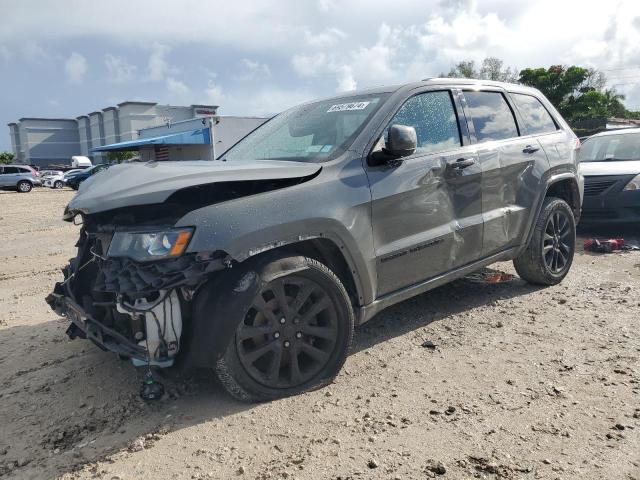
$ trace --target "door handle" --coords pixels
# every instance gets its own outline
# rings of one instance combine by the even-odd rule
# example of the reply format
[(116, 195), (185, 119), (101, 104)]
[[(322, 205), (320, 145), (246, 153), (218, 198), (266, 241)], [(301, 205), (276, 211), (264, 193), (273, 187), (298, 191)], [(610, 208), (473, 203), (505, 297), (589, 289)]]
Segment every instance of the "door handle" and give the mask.
[(537, 147), (535, 147), (531, 145), (528, 145), (523, 149), (523, 153), (531, 154), (536, 152), (540, 149)]
[(458, 169), (458, 170), (466, 168), (476, 163), (474, 158), (458, 158), (458, 159), (450, 161), (447, 162), (447, 166), (450, 168), (454, 169)]

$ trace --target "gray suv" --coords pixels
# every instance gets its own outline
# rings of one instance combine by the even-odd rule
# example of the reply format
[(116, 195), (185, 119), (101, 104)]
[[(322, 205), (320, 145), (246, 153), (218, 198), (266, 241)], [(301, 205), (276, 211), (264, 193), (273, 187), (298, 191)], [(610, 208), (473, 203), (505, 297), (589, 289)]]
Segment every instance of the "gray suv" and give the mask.
[(77, 257), (71, 260), (48, 300), (53, 309), (70, 320), (69, 336), (86, 338), (141, 365), (169, 366), (173, 364), (212, 368), (225, 388), (238, 399), (260, 401), (298, 393), (330, 383), (344, 363), (355, 328), (383, 309), (497, 261), (513, 259), (517, 272), (526, 281), (546, 286), (560, 283), (570, 269), (575, 247), (575, 225), (580, 213), (583, 185), (575, 158), (580, 143), (553, 106), (536, 90), (517, 85), (457, 79), (429, 79), (421, 82), (346, 94), (292, 108), (257, 128), (215, 161), (130, 163), (112, 167), (107, 173), (88, 179), (64, 211), (64, 219), (82, 221)]
[(40, 186), (42, 183), (37, 173), (31, 167), (23, 165), (0, 165), (0, 189), (10, 189), (22, 193), (27, 193), (31, 191), (34, 186)]

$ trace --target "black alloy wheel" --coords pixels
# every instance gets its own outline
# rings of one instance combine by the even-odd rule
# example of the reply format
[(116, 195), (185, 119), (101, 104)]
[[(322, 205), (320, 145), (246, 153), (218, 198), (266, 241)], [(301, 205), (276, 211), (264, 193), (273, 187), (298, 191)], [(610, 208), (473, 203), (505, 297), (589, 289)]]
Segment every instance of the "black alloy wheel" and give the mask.
[(563, 199), (552, 197), (545, 198), (538, 218), (534, 226), (530, 241), (525, 249), (514, 260), (515, 269), (520, 277), (530, 283), (540, 285), (554, 285), (560, 283), (570, 270), (575, 250), (576, 234), (576, 227), (574, 213), (568, 203)]
[(305, 383), (316, 376), (328, 363), (332, 356), (338, 335), (338, 322), (336, 310), (329, 297), (322, 287), (312, 280), (301, 276), (292, 275), (274, 280), (265, 286), (255, 299), (242, 323), (238, 327), (236, 334), (236, 343), (239, 359), (249, 375), (256, 381), (270, 388), (293, 388)]
[[(214, 360), (217, 377), (226, 390), (237, 399), (251, 402), (271, 400), (301, 393), (321, 387), (331, 383), (345, 362), (353, 336), (355, 317), (350, 297), (338, 276), (324, 264), (315, 259), (302, 256), (280, 256), (274, 253), (253, 259), (228, 272), (227, 276), (215, 279), (201, 290), (194, 302), (194, 320), (197, 325), (212, 325), (211, 329), (204, 328), (198, 338), (211, 338), (209, 345), (221, 341), (220, 347), (213, 346), (213, 352), (222, 347), (221, 354)], [(207, 345), (200, 342), (196, 350), (206, 351)]]
[(572, 253), (572, 240), (570, 237), (570, 223), (565, 212), (558, 210), (548, 217), (543, 239), (543, 253), (546, 266), (552, 273), (557, 274), (561, 272), (567, 264), (569, 257)]

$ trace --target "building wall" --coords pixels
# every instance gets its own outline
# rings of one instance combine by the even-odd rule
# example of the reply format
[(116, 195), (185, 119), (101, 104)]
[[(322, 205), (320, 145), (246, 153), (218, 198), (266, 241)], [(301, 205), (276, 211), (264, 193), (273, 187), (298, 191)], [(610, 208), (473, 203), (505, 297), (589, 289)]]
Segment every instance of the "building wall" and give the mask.
[(248, 117), (243, 117), (221, 116), (214, 128), (215, 153), (217, 158), (227, 150), (250, 132), (265, 122), (268, 118)]
[[(105, 145), (104, 138), (104, 127), (103, 123), (102, 112), (93, 112), (89, 114), (90, 135), (92, 147)], [(92, 153), (93, 162), (94, 164), (101, 163), (106, 159), (105, 155), (101, 153)]]
[(89, 151), (92, 147), (91, 143), (91, 139), (89, 123), (89, 118), (86, 116), (81, 116), (76, 119), (78, 127), (79, 139), (80, 155), (89, 156)]
[(103, 115), (104, 136), (104, 144), (109, 144), (121, 142), (120, 141), (119, 125), (118, 110), (114, 107), (109, 107), (103, 110)]
[(79, 146), (79, 137), (77, 123), (74, 119), (50, 119), (24, 118), (20, 120), (18, 135), (19, 134), (21, 149), (24, 153), (22, 161), (26, 163), (38, 165), (47, 165), (51, 163), (68, 163), (71, 156), (77, 154)]
[(75, 119), (47, 119), (25, 118), (18, 122), (9, 124), (13, 152), (16, 156), (16, 161), (29, 164), (69, 164), (72, 155), (82, 155), (90, 157), (96, 163), (106, 161), (106, 155), (101, 153), (91, 153), (92, 148), (102, 145), (137, 139), (139, 131), (151, 127), (171, 125), (191, 118), (210, 116), (217, 111), (218, 106), (206, 105), (174, 106), (157, 104), (152, 102), (124, 102), (115, 107), (108, 107), (103, 110), (80, 116)]
[(23, 157), (24, 157), (24, 153), (21, 149), (21, 145), (19, 133), (19, 128), (18, 124), (14, 123), (9, 123), (10, 133), (10, 137), (12, 149), (16, 162), (21, 162)]

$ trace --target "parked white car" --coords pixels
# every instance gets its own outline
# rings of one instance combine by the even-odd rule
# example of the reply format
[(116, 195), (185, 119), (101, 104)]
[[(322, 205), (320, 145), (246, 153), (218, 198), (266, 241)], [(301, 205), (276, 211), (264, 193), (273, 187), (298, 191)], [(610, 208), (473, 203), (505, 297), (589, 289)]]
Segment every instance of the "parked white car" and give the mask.
[(61, 171), (46, 171), (43, 180), (43, 186), (52, 188), (59, 189), (64, 187), (69, 176), (81, 171), (85, 169), (72, 169), (65, 172)]
[(56, 188), (57, 189), (63, 188), (64, 184), (64, 177), (65, 173), (61, 171), (50, 171), (42, 179), (44, 187)]
[(583, 142), (579, 156), (581, 172), (585, 180), (581, 222), (591, 224), (616, 224), (637, 225), (640, 221), (640, 128), (628, 129), (604, 132), (594, 135)]

